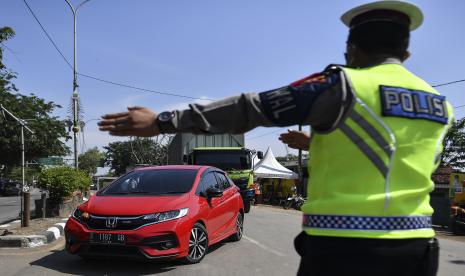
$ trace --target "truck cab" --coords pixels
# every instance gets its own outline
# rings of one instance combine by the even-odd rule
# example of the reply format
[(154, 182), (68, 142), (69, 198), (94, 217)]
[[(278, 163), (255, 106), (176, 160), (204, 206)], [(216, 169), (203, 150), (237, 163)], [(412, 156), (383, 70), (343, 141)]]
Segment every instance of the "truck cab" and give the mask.
[(189, 155), (185, 158), (188, 164), (213, 166), (221, 169), (226, 172), (233, 182), (239, 187), (242, 198), (244, 202), (244, 210), (246, 213), (250, 211), (252, 201), (254, 197), (254, 191), (253, 187), (254, 179), (253, 168), (255, 164), (252, 164), (253, 156), (255, 153), (260, 158), (264, 155), (260, 152), (256, 152), (242, 147), (201, 147), (192, 149)]

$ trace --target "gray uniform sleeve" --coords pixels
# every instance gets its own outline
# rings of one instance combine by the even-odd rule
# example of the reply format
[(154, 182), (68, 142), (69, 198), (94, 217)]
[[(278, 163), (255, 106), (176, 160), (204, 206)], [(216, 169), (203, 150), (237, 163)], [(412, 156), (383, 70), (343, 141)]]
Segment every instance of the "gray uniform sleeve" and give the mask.
[(246, 132), (258, 126), (271, 127), (282, 127), (299, 124), (306, 125), (311, 125), (313, 130), (319, 132), (328, 132), (334, 129), (342, 117), (351, 100), (351, 94), (347, 93), (346, 84), (342, 71), (326, 71), (322, 73), (316, 74), (287, 86), (257, 94), (249, 93), (216, 101), (209, 104), (191, 104), (187, 110), (175, 110), (170, 124), (162, 126), (162, 133), (171, 133), (186, 132), (198, 134), (216, 134), (227, 133), (236, 134)]

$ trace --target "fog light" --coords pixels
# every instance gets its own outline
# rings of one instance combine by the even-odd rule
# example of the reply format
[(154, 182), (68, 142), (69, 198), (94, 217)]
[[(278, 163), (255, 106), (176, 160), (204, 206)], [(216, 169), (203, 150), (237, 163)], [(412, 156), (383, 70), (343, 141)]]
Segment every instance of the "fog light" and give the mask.
[(171, 241), (167, 241), (165, 242), (163, 247), (167, 249), (169, 249), (175, 247), (174, 243)]

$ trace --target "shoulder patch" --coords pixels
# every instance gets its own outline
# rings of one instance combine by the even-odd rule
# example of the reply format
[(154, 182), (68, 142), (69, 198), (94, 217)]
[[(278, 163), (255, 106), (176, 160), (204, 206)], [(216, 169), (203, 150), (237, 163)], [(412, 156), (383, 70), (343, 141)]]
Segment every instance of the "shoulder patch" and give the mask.
[(382, 115), (384, 116), (401, 117), (413, 119), (424, 119), (437, 122), (444, 124), (447, 124), (448, 118), (446, 103), (446, 98), (440, 95), (436, 95), (428, 92), (418, 90), (414, 90), (398, 87), (384, 86), (380, 85), (380, 92), (382, 107)]
[(300, 80), (294, 82), (289, 85), (292, 87), (300, 86), (307, 83), (325, 83), (327, 79), (326, 80), (326, 75), (323, 73), (316, 73)]

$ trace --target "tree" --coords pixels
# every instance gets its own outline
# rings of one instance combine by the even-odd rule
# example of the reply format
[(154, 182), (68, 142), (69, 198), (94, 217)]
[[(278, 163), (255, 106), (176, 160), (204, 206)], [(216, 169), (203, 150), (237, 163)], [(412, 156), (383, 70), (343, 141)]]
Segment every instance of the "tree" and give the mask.
[(100, 152), (97, 147), (93, 147), (95, 148), (90, 149), (84, 153), (79, 155), (79, 168), (84, 171), (88, 173), (90, 175), (94, 175), (97, 171), (97, 167), (102, 166), (104, 161), (104, 153)]
[(166, 164), (167, 156), (168, 142), (167, 135), (154, 138), (136, 138), (132, 140), (120, 142), (113, 142), (103, 148), (106, 150), (104, 161), (106, 165), (110, 166), (112, 170), (114, 170), (115, 175), (120, 175), (125, 173), (127, 168), (133, 167), (137, 165), (162, 165)]
[(450, 166), (455, 169), (461, 170), (465, 169), (465, 118), (462, 118), (453, 122), (448, 132), (445, 136), (444, 141), (444, 147), (443, 152), (441, 158), (441, 167)]
[(279, 162), (296, 161), (298, 160), (298, 156), (293, 154), (288, 154), (285, 156), (280, 156), (276, 157), (276, 160)]
[[(4, 27), (0, 29), (0, 103), (19, 118), (25, 119), (30, 128), (36, 133), (33, 136), (25, 131), (25, 154), (26, 160), (32, 160), (39, 157), (56, 156), (66, 155), (69, 151), (63, 141), (70, 139), (66, 131), (64, 122), (51, 115), (54, 110), (61, 107), (53, 102), (49, 102), (32, 94), (28, 96), (20, 94), (12, 81), (17, 75), (8, 69), (3, 63), (3, 51), (5, 47), (4, 42), (14, 36), (14, 31), (8, 27)], [(21, 158), (21, 129), (18, 123), (7, 114), (0, 111), (0, 153), (0, 166), (6, 174), (16, 165), (20, 164)]]

